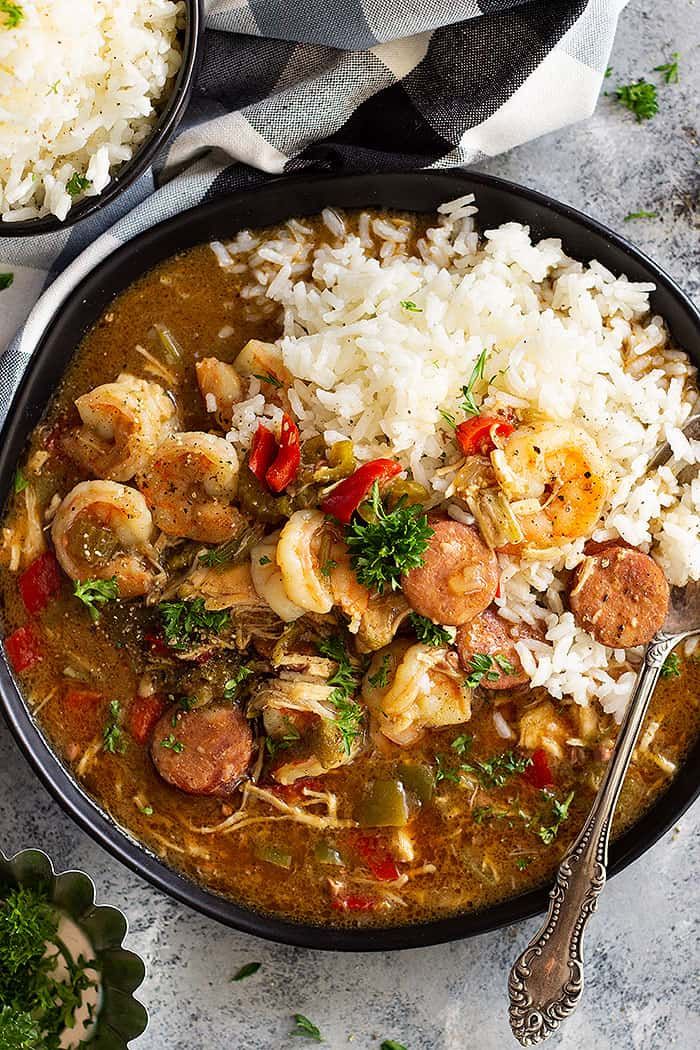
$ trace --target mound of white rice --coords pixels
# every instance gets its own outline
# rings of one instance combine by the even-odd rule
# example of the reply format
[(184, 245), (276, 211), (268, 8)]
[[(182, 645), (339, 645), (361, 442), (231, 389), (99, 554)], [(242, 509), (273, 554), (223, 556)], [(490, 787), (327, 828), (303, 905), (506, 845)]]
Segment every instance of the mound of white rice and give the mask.
[[(511, 222), (477, 236), (471, 196), (443, 206), (437, 225), (416, 241), (410, 220), (377, 220), (363, 214), (355, 233), (346, 232), (344, 219), (333, 211), (324, 213), (327, 243), (319, 245), (309, 228), (295, 221), (263, 240), (245, 232), (228, 245), (213, 245), (222, 266), (253, 275), (243, 294), (261, 315), (281, 308), (285, 334), (281, 341), (285, 364), (296, 378), (290, 399), (305, 437), (320, 432), (328, 443), (350, 437), (360, 459), (392, 454), (439, 498), (448, 490), (458, 452), (442, 413), (458, 414), (459, 393), (483, 350), (487, 352), (485, 382), (475, 389), (484, 409), (523, 409), (584, 428), (609, 460), (610, 492), (596, 540), (620, 537), (654, 555), (672, 584), (700, 578), (700, 480), (681, 486), (676, 477), (684, 465), (700, 460), (700, 443), (689, 444), (680, 430), (696, 403), (695, 370), (684, 353), (670, 346), (662, 318), (650, 316), (648, 294), (654, 287), (617, 277), (595, 261), (586, 266), (566, 256), (559, 239), (532, 242), (528, 228)], [(585, 705), (594, 697), (619, 719), (630, 693), (639, 653), (608, 650), (575, 624), (562, 599), (565, 572), (582, 560), (583, 538), (530, 561), (501, 555), (500, 612), (511, 621), (544, 622), (546, 641), (522, 640), (518, 651), (533, 684)], [(239, 407), (241, 430), (234, 419), (233, 439), (245, 444), (253, 432), (256, 407), (249, 402)], [(669, 464), (647, 475), (651, 457), (662, 441), (670, 440), (675, 454)], [(464, 506), (454, 503), (448, 511), (461, 520), (471, 521)]]
[(6, 223), (52, 214), (63, 220), (75, 199), (99, 194), (107, 185), (114, 170), (129, 159), (154, 126), (156, 103), (165, 95), (182, 59), (176, 33), (184, 15), (184, 3), (169, 0), (66, 0), (17, 0), (19, 22), (0, 12), (0, 216)]

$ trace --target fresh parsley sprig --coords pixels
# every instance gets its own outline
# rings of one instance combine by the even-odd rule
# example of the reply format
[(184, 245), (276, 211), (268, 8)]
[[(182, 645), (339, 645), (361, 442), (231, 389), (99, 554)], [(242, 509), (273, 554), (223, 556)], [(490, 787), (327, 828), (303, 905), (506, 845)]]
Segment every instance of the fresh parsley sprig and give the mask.
[(335, 723), (341, 735), (345, 752), (350, 755), (355, 741), (362, 731), (364, 708), (353, 699), (359, 684), (361, 669), (351, 663), (342, 640), (338, 637), (330, 637), (318, 642), (318, 649), (320, 654), (337, 663), (337, 670), (327, 679), (327, 684), (333, 688), (329, 698), (336, 711)]
[(165, 641), (173, 650), (184, 650), (203, 641), (211, 634), (218, 635), (230, 621), (229, 610), (207, 610), (203, 598), (197, 598), (193, 600), (181, 600), (162, 602), (157, 606), (162, 620)]
[(679, 52), (673, 52), (669, 61), (654, 67), (654, 71), (662, 73), (666, 84), (677, 84), (679, 81)]
[(108, 579), (90, 579), (82, 581), (76, 581), (74, 585), (74, 594), (87, 608), (91, 618), (94, 623), (99, 621), (101, 613), (98, 607), (119, 596), (119, 587), (115, 576)]
[(659, 105), (656, 86), (642, 78), (637, 81), (626, 85), (619, 85), (615, 90), (615, 94), (619, 102), (634, 114), (638, 123), (653, 118), (658, 111)]
[(403, 575), (423, 564), (423, 557), (434, 531), (431, 527), (421, 504), (407, 505), (402, 501), (390, 511), (385, 510), (380, 496), (378, 483), (374, 483), (369, 500), (374, 521), (364, 522), (357, 515), (346, 531), (346, 540), (350, 553), (352, 565), (358, 581), (369, 589), (382, 593), (387, 586), (398, 590)]
[(446, 628), (417, 613), (413, 612), (409, 614), (409, 620), (415, 632), (419, 642), (433, 647), (437, 647), (449, 645), (454, 641), (455, 634), (454, 629)]
[(300, 1036), (319, 1043), (323, 1041), (319, 1028), (306, 1017), (301, 1014), (297, 1013), (292, 1016), (296, 1027), (289, 1033), (293, 1036)]

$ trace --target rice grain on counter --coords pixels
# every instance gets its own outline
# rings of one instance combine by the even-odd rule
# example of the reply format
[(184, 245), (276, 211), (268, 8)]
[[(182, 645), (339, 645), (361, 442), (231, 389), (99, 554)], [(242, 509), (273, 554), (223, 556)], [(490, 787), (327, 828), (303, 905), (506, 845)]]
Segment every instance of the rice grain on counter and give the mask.
[(21, 221), (51, 214), (65, 220), (73, 202), (81, 197), (98, 195), (108, 184), (115, 170), (132, 157), (155, 125), (157, 102), (166, 95), (182, 59), (177, 35), (184, 13), (184, 3), (169, 0), (88, 0), (20, 0), (18, 17), (0, 22), (0, 216), (3, 222)]

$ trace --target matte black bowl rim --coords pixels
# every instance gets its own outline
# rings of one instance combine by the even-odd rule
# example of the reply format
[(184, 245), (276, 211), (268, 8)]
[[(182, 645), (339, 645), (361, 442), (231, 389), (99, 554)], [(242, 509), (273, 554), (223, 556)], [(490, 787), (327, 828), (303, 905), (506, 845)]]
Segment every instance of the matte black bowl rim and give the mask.
[(204, 0), (185, 0), (187, 11), (182, 52), (182, 62), (167, 100), (156, 123), (133, 157), (118, 168), (103, 191), (95, 196), (85, 197), (71, 207), (65, 220), (61, 220), (52, 214), (16, 222), (0, 220), (0, 239), (7, 237), (26, 237), (59, 232), (72, 226), (95, 213), (110, 203), (136, 181), (176, 129), (188, 105), (197, 72), (203, 38)]
[[(419, 210), (433, 206), (407, 203), (419, 196), (437, 202), (475, 191), (491, 210), (495, 201), (502, 222), (517, 212), (528, 213), (535, 236), (541, 221), (548, 232), (560, 225), (569, 230), (567, 236), (595, 242), (596, 257), (611, 255), (624, 260), (627, 276), (654, 280), (677, 340), (700, 362), (700, 315), (672, 280), (636, 248), (598, 222), (542, 194), (485, 174), (464, 172), (426, 172), (363, 176), (313, 176), (276, 180), (251, 191), (216, 200), (174, 216), (131, 240), (95, 268), (71, 293), (45, 331), (17, 391), (0, 438), (0, 500), (4, 506), (21, 448), (49, 398), (32, 387), (42, 378), (50, 395), (66, 366), (47, 353), (66, 317), (82, 311), (93, 295), (104, 301), (154, 265), (154, 259), (166, 258), (185, 247), (234, 232), (245, 225), (265, 225), (291, 215), (311, 215), (329, 203), (347, 207), (393, 207)], [(6, 721), (19, 745), (45, 787), (76, 822), (115, 857), (170, 896), (231, 927), (274, 941), (318, 949), (353, 951), (382, 951), (439, 944), (493, 930), (543, 912), (547, 901), (547, 888), (537, 889), (482, 910), (420, 924), (370, 929), (333, 928), (293, 922), (256, 912), (209, 891), (171, 869), (115, 823), (72, 778), (48, 746), (25, 705), (5, 659), (0, 662), (0, 700)], [(700, 792), (700, 741), (665, 793), (644, 816), (612, 845), (609, 874), (617, 873), (642, 854), (674, 824)], [(64, 353), (71, 352), (92, 322), (83, 318), (71, 335)], [(137, 261), (118, 282), (113, 275), (129, 261)], [(86, 307), (98, 316), (105, 307), (99, 304)], [(226, 212), (236, 212), (233, 222)], [(272, 219), (267, 209), (276, 209)]]

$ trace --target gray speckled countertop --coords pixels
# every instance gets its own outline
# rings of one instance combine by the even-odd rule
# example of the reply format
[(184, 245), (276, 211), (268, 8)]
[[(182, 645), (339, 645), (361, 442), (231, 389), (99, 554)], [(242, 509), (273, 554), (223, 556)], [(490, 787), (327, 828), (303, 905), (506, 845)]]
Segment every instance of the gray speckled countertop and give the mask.
[[(535, 921), (460, 943), (391, 955), (333, 955), (272, 945), (224, 928), (167, 899), (110, 857), (70, 821), (42, 788), (0, 724), (0, 825), (4, 845), (13, 850), (36, 845), (48, 851), (58, 866), (83, 868), (95, 878), (99, 901), (121, 905), (131, 921), (128, 945), (144, 957), (149, 973), (140, 995), (152, 1015), (148, 1032), (133, 1045), (139, 1050), (294, 1050), (313, 1044), (289, 1038), (292, 1012), (301, 1011), (321, 1026), (328, 1048), (378, 1049), (382, 1039), (395, 1038), (411, 1050), (504, 1050), (512, 1045), (506, 1018), (506, 978), (511, 961), (535, 928)], [(543, 191), (584, 210), (626, 234), (663, 265), (692, 296), (700, 291), (698, 248), (698, 128), (692, 126), (700, 90), (700, 5), (688, 0), (665, 4), (634, 0), (623, 13), (612, 57), (610, 86), (646, 75), (675, 49), (682, 53), (681, 83), (661, 91), (661, 111), (653, 121), (641, 125), (610, 98), (601, 98), (596, 114), (587, 122), (535, 141), (479, 167)], [(700, 1045), (700, 808), (696, 805), (667, 836), (608, 886), (588, 933), (589, 970), (584, 1004), (551, 1044), (563, 1050), (690, 1050)], [(260, 973), (240, 984), (230, 984), (227, 977), (251, 959), (264, 963)], [(659, 212), (659, 219), (623, 223), (625, 214), (642, 209)]]

